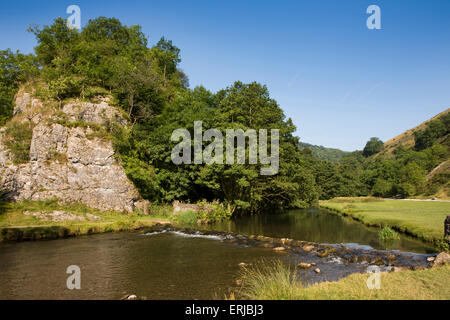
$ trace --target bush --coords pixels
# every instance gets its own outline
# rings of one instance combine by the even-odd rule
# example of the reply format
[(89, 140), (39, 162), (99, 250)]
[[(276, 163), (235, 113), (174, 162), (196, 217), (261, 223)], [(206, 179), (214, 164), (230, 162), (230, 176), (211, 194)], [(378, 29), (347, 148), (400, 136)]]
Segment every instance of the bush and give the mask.
[(25, 163), (29, 161), (30, 157), (30, 149), (32, 137), (33, 127), (31, 123), (27, 121), (22, 122), (15, 120), (8, 123), (6, 127), (4, 143), (7, 149), (9, 149), (13, 157), (13, 162), (16, 164)]
[(213, 201), (212, 203), (208, 203), (204, 200), (198, 204), (200, 207), (200, 211), (198, 212), (198, 216), (199, 220), (203, 223), (212, 223), (230, 219), (232, 215), (232, 212), (226, 208), (222, 204), (217, 201)]
[(392, 229), (388, 227), (385, 227), (381, 230), (380, 230), (378, 234), (380, 239), (383, 240), (397, 240), (400, 238), (399, 234)]

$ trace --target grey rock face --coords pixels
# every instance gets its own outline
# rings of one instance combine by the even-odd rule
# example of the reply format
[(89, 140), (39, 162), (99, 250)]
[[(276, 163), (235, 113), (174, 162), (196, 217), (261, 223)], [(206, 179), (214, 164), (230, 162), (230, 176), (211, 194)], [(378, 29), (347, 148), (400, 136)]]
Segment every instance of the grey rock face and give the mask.
[[(0, 182), (1, 188), (7, 191), (7, 197), (15, 201), (24, 199), (33, 200), (59, 199), (65, 202), (80, 202), (90, 207), (99, 209), (104, 211), (109, 210), (124, 212), (132, 212), (137, 205), (144, 213), (148, 213), (148, 202), (142, 199), (133, 184), (127, 177), (123, 168), (115, 157), (111, 142), (91, 134), (95, 131), (87, 126), (70, 128), (43, 118), (34, 126), (30, 150), (30, 162), (18, 165), (13, 164), (11, 156), (1, 142), (3, 133), (0, 129)], [(100, 125), (108, 121), (117, 121), (122, 124), (127, 124), (118, 111), (104, 100), (98, 104), (76, 102), (65, 105), (63, 111), (71, 121), (83, 121)], [(26, 113), (32, 106), (33, 99), (30, 94), (19, 92), (16, 101), (15, 114)], [(42, 102), (34, 102), (35, 107)]]

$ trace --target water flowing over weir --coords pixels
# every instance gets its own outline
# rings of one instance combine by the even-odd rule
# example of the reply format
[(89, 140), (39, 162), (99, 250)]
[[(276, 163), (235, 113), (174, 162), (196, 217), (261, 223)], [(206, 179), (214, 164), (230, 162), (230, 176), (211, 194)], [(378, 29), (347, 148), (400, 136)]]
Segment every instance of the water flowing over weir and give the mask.
[[(202, 299), (221, 298), (238, 287), (236, 280), (240, 279), (241, 265), (257, 265), (263, 260), (279, 259), (287, 264), (296, 265), (301, 262), (317, 264), (321, 274), (314, 273), (313, 268), (304, 269), (298, 268), (299, 278), (306, 284), (328, 280), (333, 281), (356, 272), (366, 272), (368, 265), (377, 265), (384, 272), (395, 266), (413, 268), (423, 268), (427, 266), (427, 253), (403, 253), (399, 251), (376, 250), (368, 247), (368, 241), (357, 244), (342, 243), (327, 244), (314, 242), (309, 239), (290, 238), (286, 230), (275, 234), (274, 223), (266, 224), (272, 218), (291, 223), (290, 214), (299, 217), (310, 213), (299, 211), (277, 216), (260, 216), (261, 222), (244, 223), (237, 220), (227, 225), (208, 226), (201, 230), (160, 226), (140, 231), (93, 235), (61, 240), (0, 244), (0, 299), (119, 299), (128, 293), (149, 299)], [(66, 286), (66, 268), (71, 265), (78, 265), (82, 271), (81, 290), (68, 290)], [(254, 231), (266, 231), (252, 235), (242, 231), (251, 225)], [(232, 229), (233, 223), (237, 231), (220, 231), (211, 229)], [(284, 251), (274, 251), (275, 247), (283, 247)], [(426, 246), (416, 252), (427, 252)], [(311, 221), (309, 228), (316, 228)], [(272, 228), (272, 235), (269, 230), (263, 228)], [(324, 229), (325, 234), (330, 230)]]

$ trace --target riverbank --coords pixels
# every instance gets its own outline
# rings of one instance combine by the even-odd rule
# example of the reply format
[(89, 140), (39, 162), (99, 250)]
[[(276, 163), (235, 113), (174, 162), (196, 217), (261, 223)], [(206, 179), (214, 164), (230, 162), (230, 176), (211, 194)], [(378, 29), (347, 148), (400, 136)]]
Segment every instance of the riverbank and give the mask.
[(87, 207), (81, 204), (61, 204), (54, 200), (46, 201), (0, 202), (0, 241), (21, 241), (51, 239), (57, 239), (89, 234), (135, 230), (160, 224), (169, 224), (172, 211), (172, 206), (151, 206), (149, 215), (142, 215), (136, 212), (127, 214), (110, 211), (105, 212)]
[(430, 243), (442, 250), (449, 250), (448, 246), (443, 238), (444, 221), (450, 211), (450, 203), (446, 202), (418, 201), (407, 201), (389, 200), (367, 197), (359, 198), (337, 198), (325, 201), (320, 201), (319, 206), (335, 213), (350, 217), (369, 226), (376, 227), (380, 227), (388, 226), (398, 231), (409, 235)]
[(450, 264), (426, 270), (393, 272), (380, 274), (380, 289), (369, 289), (366, 284), (370, 274), (353, 274), (336, 282), (322, 282), (305, 288), (301, 283), (296, 274), (295, 270), (278, 262), (255, 269), (245, 270), (242, 274), (242, 288), (228, 298), (263, 300), (405, 300), (450, 300)]

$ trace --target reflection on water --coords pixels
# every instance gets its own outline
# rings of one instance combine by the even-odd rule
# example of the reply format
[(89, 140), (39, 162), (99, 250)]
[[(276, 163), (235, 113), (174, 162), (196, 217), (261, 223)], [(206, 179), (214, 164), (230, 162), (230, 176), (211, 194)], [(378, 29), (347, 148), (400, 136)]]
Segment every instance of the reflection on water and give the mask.
[(378, 229), (366, 227), (366, 226), (349, 218), (342, 217), (324, 210), (314, 209), (306, 210), (294, 210), (279, 214), (267, 214), (241, 217), (232, 221), (228, 221), (206, 227), (209, 229), (240, 233), (250, 235), (263, 235), (273, 237), (281, 238), (285, 237), (300, 240), (322, 243), (345, 243), (349, 246), (356, 245), (368, 246), (372, 248), (379, 249), (399, 250), (401, 251), (423, 253), (434, 253), (435, 249), (419, 240), (402, 235), (399, 240), (383, 242), (378, 238)]
[[(245, 243), (227, 243), (227, 235), (184, 234), (178, 231), (166, 232), (162, 231), (143, 234), (132, 232), (86, 236), (62, 240), (0, 244), (0, 299), (119, 299), (125, 295), (132, 294), (149, 299), (200, 299), (223, 298), (230, 288), (234, 287), (239, 274), (238, 264), (242, 262), (256, 264), (263, 258), (277, 258), (294, 265), (300, 262), (315, 262), (322, 272), (318, 275), (311, 269), (298, 271), (302, 282), (334, 281), (355, 272), (365, 272), (365, 263), (351, 263), (345, 266), (340, 259), (333, 257), (321, 259), (314, 252), (278, 253), (268, 248), (249, 246)], [(378, 240), (377, 229), (368, 228), (358, 223), (324, 211), (298, 210), (283, 214), (246, 217), (237, 220), (208, 227), (236, 233), (262, 235), (280, 238), (285, 237), (316, 242), (335, 243), (354, 243), (384, 250), (384, 245)], [(390, 244), (388, 248), (414, 252), (434, 252), (431, 248), (418, 241), (402, 236), (400, 240)], [(66, 288), (66, 270), (71, 264), (81, 267), (81, 290), (70, 290)], [(424, 255), (414, 255), (421, 264), (425, 263)]]
[[(198, 299), (223, 298), (229, 288), (234, 286), (239, 273), (239, 262), (249, 263), (258, 261), (262, 258), (280, 257), (270, 249), (258, 248), (245, 248), (229, 244), (210, 238), (188, 237), (171, 233), (157, 234), (150, 236), (139, 235), (135, 233), (118, 233), (88, 236), (70, 239), (10, 244), (0, 244), (0, 299), (118, 299), (127, 294), (133, 294), (150, 299)], [(67, 290), (66, 285), (66, 268), (70, 265), (78, 265), (82, 271), (81, 290)]]

